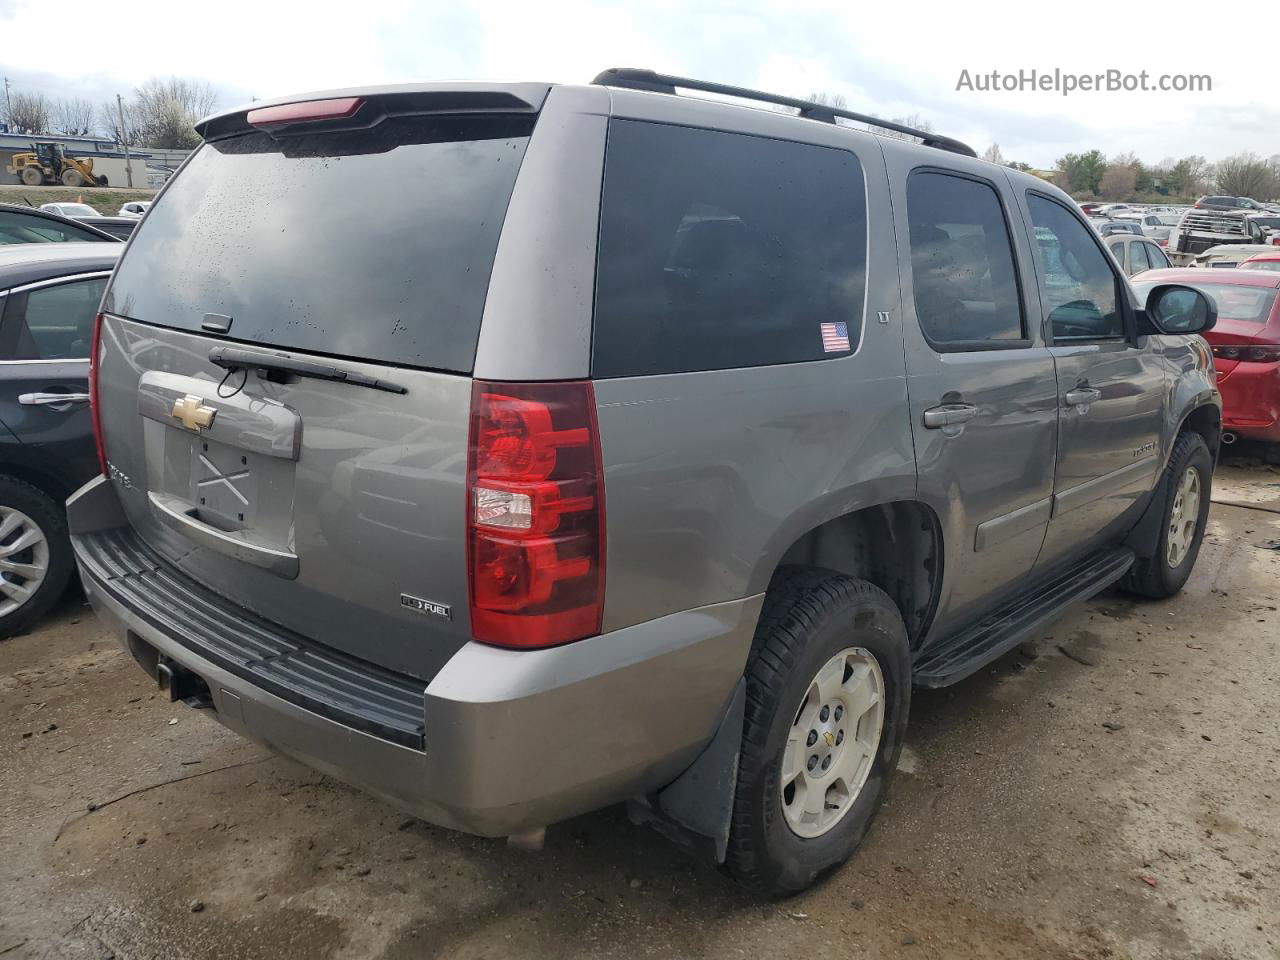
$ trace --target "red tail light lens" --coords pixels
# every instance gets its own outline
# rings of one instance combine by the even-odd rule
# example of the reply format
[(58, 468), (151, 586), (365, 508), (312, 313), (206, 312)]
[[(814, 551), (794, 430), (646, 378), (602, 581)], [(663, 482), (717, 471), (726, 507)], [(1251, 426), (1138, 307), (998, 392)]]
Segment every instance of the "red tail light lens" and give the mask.
[(245, 118), (250, 125), (260, 127), (280, 124), (342, 119), (352, 117), (364, 102), (363, 98), (354, 97), (312, 101), (305, 101), (250, 110)]
[(541, 649), (599, 634), (604, 594), (604, 493), (593, 387), (590, 382), (503, 384), (476, 381), (473, 386), (468, 469), (468, 535), (471, 628), (475, 640), (505, 647)]
[(100, 470), (103, 476), (109, 476), (102, 433), (99, 397), (99, 372), (102, 350), (102, 335), (103, 315), (100, 313), (95, 316), (92, 333), (88, 381), (90, 400), (92, 428)]
[(1212, 351), (1215, 358), (1240, 362), (1263, 363), (1280, 362), (1280, 345), (1220, 345), (1216, 344), (1212, 346)]

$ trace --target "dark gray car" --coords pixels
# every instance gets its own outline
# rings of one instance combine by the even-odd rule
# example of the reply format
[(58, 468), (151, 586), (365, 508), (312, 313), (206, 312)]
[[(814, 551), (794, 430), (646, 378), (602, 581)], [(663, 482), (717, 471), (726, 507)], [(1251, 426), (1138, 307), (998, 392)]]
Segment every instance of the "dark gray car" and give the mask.
[[(139, 227), (106, 294), (96, 384), (103, 473), (70, 502), (75, 551), (93, 604), (170, 696), (212, 708), (222, 723), (440, 825), (536, 844), (546, 825), (613, 802), (720, 860), (739, 881), (761, 892), (797, 891), (852, 853), (882, 798), (902, 744), (912, 687), (954, 684), (1034, 633), (1066, 605), (1117, 581), (1148, 597), (1176, 593), (1191, 571), (1205, 523), (1221, 418), (1208, 349), (1194, 334), (1215, 322), (1214, 305), (1190, 288), (1158, 287), (1143, 307), (1071, 199), (1042, 180), (978, 160), (967, 146), (934, 134), (891, 140), (834, 121), (869, 119), (817, 105), (634, 71), (610, 71), (591, 86), (448, 84), (339, 91), (240, 108), (202, 122), (203, 145), (171, 181)], [(803, 116), (674, 94), (698, 87), (797, 109)]]

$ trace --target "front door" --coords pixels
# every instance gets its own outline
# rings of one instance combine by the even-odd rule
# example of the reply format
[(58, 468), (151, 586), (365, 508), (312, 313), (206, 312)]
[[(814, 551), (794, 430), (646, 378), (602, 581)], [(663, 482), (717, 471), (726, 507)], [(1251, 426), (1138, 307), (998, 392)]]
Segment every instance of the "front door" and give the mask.
[(1162, 415), (1169, 382), (1165, 368), (1147, 337), (1137, 337), (1125, 282), (1105, 254), (1094, 232), (1065, 203), (1032, 191), (1024, 197), (1037, 240), (1039, 289), (1050, 337), (1060, 403), (1058, 455), (1054, 486), (1053, 513), (1040, 561), (1042, 569), (1079, 557), (1110, 537), (1132, 519), (1141, 499), (1153, 486), (1162, 461)]
[[(904, 319), (911, 418), (917, 460), (919, 497), (933, 508), (943, 523), (946, 577), (935, 624), (935, 636), (965, 625), (1014, 592), (1033, 566), (1043, 540), (1051, 505), (1057, 410), (1053, 362), (1030, 317), (1035, 315), (1023, 291), (1030, 291), (1030, 253), (1023, 231), (1010, 231), (1011, 196), (1006, 178), (990, 179), (990, 167), (974, 161), (972, 174), (923, 168), (911, 170), (905, 156), (891, 180), (906, 195), (895, 199), (904, 287)], [(963, 158), (947, 158), (958, 165), (968, 164)], [(886, 144), (890, 164), (896, 158)]]

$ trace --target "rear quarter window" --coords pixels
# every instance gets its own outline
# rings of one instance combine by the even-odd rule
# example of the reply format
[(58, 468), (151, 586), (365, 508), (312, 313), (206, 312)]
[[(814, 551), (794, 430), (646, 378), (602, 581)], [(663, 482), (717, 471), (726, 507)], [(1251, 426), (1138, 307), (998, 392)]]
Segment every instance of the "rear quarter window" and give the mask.
[(599, 238), (592, 373), (605, 378), (792, 363), (847, 355), (857, 348), (864, 307), (867, 224), (864, 173), (855, 155), (839, 149), (743, 135), (625, 120), (612, 120), (609, 129)]

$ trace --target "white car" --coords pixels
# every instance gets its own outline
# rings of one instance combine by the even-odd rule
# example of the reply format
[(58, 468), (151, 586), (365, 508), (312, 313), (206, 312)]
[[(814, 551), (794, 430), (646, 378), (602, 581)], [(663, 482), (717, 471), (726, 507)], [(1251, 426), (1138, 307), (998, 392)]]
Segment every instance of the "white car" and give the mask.
[(74, 218), (90, 216), (97, 217), (102, 215), (96, 209), (86, 203), (50, 203), (42, 204), (38, 209), (65, 217)]
[(1147, 212), (1142, 214), (1135, 213), (1118, 215), (1115, 219), (1133, 221), (1139, 223), (1145, 235), (1155, 240), (1162, 246), (1167, 246), (1169, 236), (1173, 228), (1177, 226), (1180, 218), (1177, 214)]
[(139, 219), (143, 216), (153, 201), (131, 201), (123, 204), (119, 211), (118, 216)]

